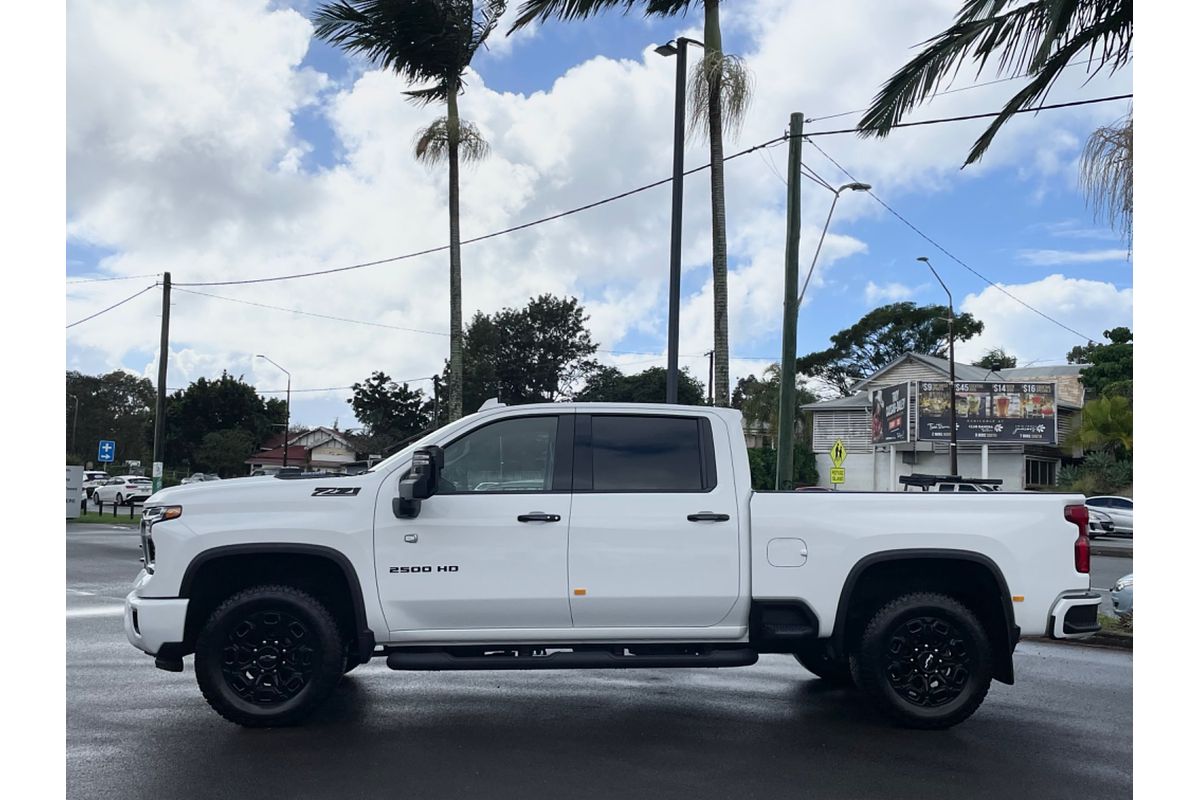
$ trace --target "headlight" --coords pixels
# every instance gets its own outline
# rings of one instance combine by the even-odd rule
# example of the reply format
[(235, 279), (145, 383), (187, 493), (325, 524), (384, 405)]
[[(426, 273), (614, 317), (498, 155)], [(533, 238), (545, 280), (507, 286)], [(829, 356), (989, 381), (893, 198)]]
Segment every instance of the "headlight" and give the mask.
[(1117, 581), (1112, 590), (1117, 592), (1124, 591), (1127, 589), (1132, 588), (1133, 584), (1133, 577), (1131, 575), (1122, 578)]
[(171, 506), (150, 506), (144, 508), (140, 528), (142, 556), (142, 563), (148, 573), (153, 573), (156, 553), (154, 543), (151, 535), (154, 524), (164, 521), (175, 519), (182, 515), (182, 507), (177, 505)]

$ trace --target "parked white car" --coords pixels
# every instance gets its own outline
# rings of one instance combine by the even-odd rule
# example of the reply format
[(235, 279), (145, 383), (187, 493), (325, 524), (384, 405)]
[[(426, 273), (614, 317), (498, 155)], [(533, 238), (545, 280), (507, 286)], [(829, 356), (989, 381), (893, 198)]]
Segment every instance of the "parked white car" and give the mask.
[(1111, 517), (1113, 521), (1115, 532), (1119, 534), (1132, 536), (1132, 519), (1133, 503), (1130, 498), (1118, 496), (1097, 496), (1086, 499), (1086, 505), (1091, 509), (1098, 509)]
[(114, 503), (120, 505), (144, 502), (153, 493), (153, 485), (151, 479), (141, 476), (125, 475), (111, 478), (95, 488), (92, 500), (97, 503), (108, 504)]
[(110, 477), (106, 472), (100, 471), (85, 471), (82, 488), (88, 499), (91, 499), (95, 488), (108, 481)]

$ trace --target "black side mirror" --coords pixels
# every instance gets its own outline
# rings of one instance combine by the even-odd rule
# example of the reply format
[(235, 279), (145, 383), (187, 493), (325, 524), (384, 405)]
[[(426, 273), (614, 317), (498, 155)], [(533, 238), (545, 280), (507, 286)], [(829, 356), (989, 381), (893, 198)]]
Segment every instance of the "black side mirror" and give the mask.
[(414, 518), (419, 515), (421, 502), (437, 493), (440, 473), (444, 463), (443, 449), (435, 445), (419, 448), (414, 454), (411, 467), (407, 477), (400, 481), (398, 489), (399, 496), (393, 499), (393, 512), (397, 518)]

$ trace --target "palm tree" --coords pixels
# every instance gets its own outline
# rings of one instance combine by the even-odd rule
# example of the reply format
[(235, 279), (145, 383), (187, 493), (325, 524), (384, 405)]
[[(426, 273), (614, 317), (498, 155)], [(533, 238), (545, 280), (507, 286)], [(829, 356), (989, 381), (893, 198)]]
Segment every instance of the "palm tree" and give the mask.
[(1122, 122), (1111, 126), (1102, 126), (1091, 134), (1080, 158), (1080, 180), (1086, 199), (1093, 209), (1098, 219), (1103, 219), (1115, 230), (1120, 232), (1131, 243), (1133, 192), (1133, 124), (1130, 116)]
[(998, 72), (1014, 77), (1025, 75), (1030, 80), (1011, 99), (975, 143), (965, 162), (970, 165), (982, 156), (1002, 126), (1020, 109), (1031, 108), (1042, 102), (1064, 69), (1078, 57), (1086, 56), (1089, 76), (1107, 69), (1112, 73), (1127, 64), (1131, 55), (1133, 0), (965, 0), (954, 22), (948, 29), (926, 41), (924, 49), (893, 75), (876, 96), (857, 126), (862, 135), (885, 136), (906, 113), (938, 92), (943, 83), (953, 79), (968, 57), (981, 73), (989, 58), (996, 57)]
[(475, 0), (342, 0), (322, 5), (314, 16), (315, 36), (350, 53), (361, 55), (373, 64), (395, 72), (417, 88), (404, 93), (419, 106), (445, 101), (447, 113), (416, 134), (414, 141), (415, 158), (428, 165), (447, 163), (449, 175), (448, 197), (450, 242), (450, 372), (447, 384), (447, 411), (450, 422), (462, 416), (462, 389), (463, 357), (461, 256), (459, 225), (459, 160), (471, 161), (483, 158), (489, 148), (476, 126), (460, 118), (457, 98), (464, 88), (463, 75), (474, 55), (493, 30), (506, 7), (506, 0), (482, 0), (477, 9)]
[(553, 16), (565, 21), (585, 18), (613, 8), (622, 8), (626, 13), (636, 6), (643, 6), (646, 16), (672, 16), (685, 13), (694, 5), (703, 5), (705, 17), (704, 35), (705, 57), (693, 71), (689, 85), (691, 132), (705, 134), (709, 137), (712, 220), (714, 329), (714, 399), (717, 406), (728, 406), (730, 396), (729, 373), (727, 254), (723, 141), (723, 134), (737, 132), (748, 110), (752, 88), (749, 74), (741, 58), (723, 54), (720, 24), (720, 0), (525, 0), (510, 33), (536, 21), (545, 22)]
[(1072, 433), (1067, 443), (1091, 451), (1099, 450), (1115, 456), (1133, 452), (1133, 415), (1132, 404), (1128, 398), (1119, 396), (1097, 398), (1086, 403), (1083, 409), (1079, 426)]

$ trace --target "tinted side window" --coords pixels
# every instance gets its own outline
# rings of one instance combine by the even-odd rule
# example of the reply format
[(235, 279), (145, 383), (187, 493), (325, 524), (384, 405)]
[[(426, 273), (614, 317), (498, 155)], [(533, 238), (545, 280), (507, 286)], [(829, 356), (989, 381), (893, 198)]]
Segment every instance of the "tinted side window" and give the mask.
[(553, 483), (555, 450), (558, 423), (557, 416), (515, 418), (497, 422), (475, 430), (445, 448), (444, 463), (439, 490), (440, 494), (513, 491), (520, 492), (550, 491)]
[(1106, 499), (1100, 498), (1102, 499), (1096, 499), (1088, 500), (1086, 504), (1094, 507), (1101, 508), (1106, 508), (1110, 507), (1110, 502)]
[(955, 492), (957, 487), (953, 484), (940, 484), (938, 488), (938, 492)]
[(704, 491), (704, 487), (699, 420), (688, 418), (619, 416), (597, 415), (592, 417), (593, 490), (611, 492), (650, 492), (671, 493)]
[(977, 488), (973, 485), (969, 484), (962, 484), (958, 487), (960, 492), (978, 492)]
[(1132, 510), (1133, 505), (1132, 501), (1121, 499), (1114, 499), (1110, 501), (1111, 507), (1126, 510)]

